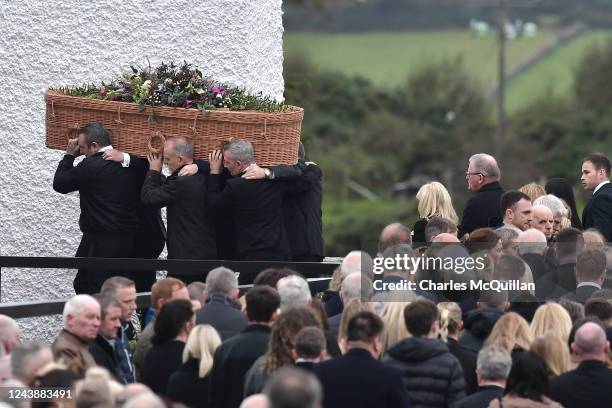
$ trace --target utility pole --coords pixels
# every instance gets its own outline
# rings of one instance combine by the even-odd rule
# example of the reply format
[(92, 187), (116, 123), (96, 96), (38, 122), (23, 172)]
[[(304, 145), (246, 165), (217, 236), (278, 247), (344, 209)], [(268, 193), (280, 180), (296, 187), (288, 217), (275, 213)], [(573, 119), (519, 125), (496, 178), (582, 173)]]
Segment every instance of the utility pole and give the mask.
[(506, 0), (499, 0), (498, 25), (498, 76), (497, 121), (497, 128), (494, 140), (495, 145), (494, 149), (495, 155), (498, 159), (502, 154), (504, 150), (506, 135), (505, 91), (506, 51), (506, 40), (505, 25), (507, 18), (507, 5)]

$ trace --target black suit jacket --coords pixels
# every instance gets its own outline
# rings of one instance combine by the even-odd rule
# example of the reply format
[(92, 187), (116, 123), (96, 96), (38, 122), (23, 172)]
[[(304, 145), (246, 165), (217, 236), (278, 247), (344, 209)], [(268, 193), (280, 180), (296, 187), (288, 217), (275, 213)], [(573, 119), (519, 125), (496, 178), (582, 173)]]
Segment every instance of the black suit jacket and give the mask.
[(583, 211), (583, 225), (584, 229), (595, 228), (605, 237), (608, 242), (612, 241), (612, 183), (608, 183), (604, 185), (594, 194), (585, 207)]
[(167, 216), (168, 228), (167, 237), (168, 259), (217, 259), (216, 244), (212, 226), (205, 209), (206, 176), (198, 173), (190, 177), (178, 177), (179, 168), (167, 178), (157, 171), (148, 171), (141, 192), (142, 203), (159, 208), (167, 206)]
[(451, 408), (488, 408), (489, 404), (492, 400), (502, 398), (504, 393), (504, 388), (499, 386), (491, 385), (483, 386), (478, 388), (477, 392), (471, 395), (469, 395), (457, 401), (455, 404), (451, 405)]
[(381, 408), (396, 408), (409, 407), (408, 397), (402, 382), (402, 375), (400, 371), (386, 366), (373, 358), (368, 351), (361, 349), (351, 349), (344, 355), (338, 358), (315, 364), (312, 371), (319, 379), (323, 387), (324, 402), (322, 407)]
[(596, 287), (591, 285), (586, 285), (577, 287), (574, 293), (569, 293), (566, 297), (571, 300), (583, 304), (588, 300), (593, 293), (600, 289)]
[(85, 233), (90, 232), (119, 234), (136, 232), (140, 225), (138, 211), (140, 199), (139, 195), (143, 171), (142, 163), (137, 160), (127, 168), (123, 168), (120, 163), (104, 160), (101, 152), (84, 159), (74, 167), (75, 156), (65, 155), (59, 164), (54, 177), (53, 186), (54, 190), (63, 194), (79, 191), (81, 212), (79, 223), (81, 231)]
[(301, 180), (307, 185), (307, 190), (302, 194), (291, 196), (286, 196), (283, 202), (283, 208), (284, 222), (291, 250), (291, 256), (293, 260), (319, 261), (324, 258), (324, 247), (322, 225), (322, 194), (321, 185), (322, 173), (320, 168), (315, 164), (304, 165), (303, 163)]
[(458, 236), (461, 237), (465, 234), (470, 233), (479, 228), (491, 227), (495, 228), (501, 226), (503, 222), (501, 211), (501, 197), (504, 192), (499, 182), (493, 182), (483, 186), (479, 191), (475, 192), (473, 196), (466, 202), (460, 224), (458, 227)]
[(205, 408), (209, 407), (207, 397), (210, 387), (210, 373), (202, 378), (199, 377), (199, 369), (200, 359), (191, 358), (181, 366), (181, 367), (170, 376), (167, 387), (167, 397), (174, 402), (182, 403), (191, 408)]
[(209, 396), (209, 406), (215, 408), (238, 408), (242, 401), (245, 376), (255, 361), (266, 353), (271, 330), (269, 326), (254, 324), (250, 324), (240, 334), (225, 341), (215, 350), (213, 365), (211, 373), (211, 384)]
[(247, 321), (240, 310), (240, 306), (223, 295), (216, 293), (212, 293), (208, 298), (202, 308), (196, 312), (196, 324), (209, 324), (218, 332), (222, 340), (226, 340), (240, 333), (247, 325)]
[(122, 374), (119, 364), (116, 358), (111, 344), (99, 334), (98, 334), (95, 340), (89, 343), (89, 350), (97, 365), (106, 368), (115, 380), (123, 384), (127, 383)]
[(471, 394), (475, 392), (478, 386), (477, 382), (476, 371), (477, 353), (474, 352), (463, 346), (453, 339), (449, 338), (447, 342), (449, 350), (457, 359), (461, 365), (463, 370), (466, 387), (466, 393)]
[(276, 180), (248, 180), (237, 176), (228, 180), (222, 190), (222, 175), (211, 174), (209, 179), (207, 201), (212, 213), (229, 215), (233, 218), (238, 260), (288, 260), (291, 256), (283, 221), (283, 195), (287, 191), (297, 191), (292, 188), (292, 182)]
[(602, 361), (589, 360), (581, 362), (575, 370), (565, 373), (552, 380), (550, 397), (561, 404), (565, 408), (592, 408), (609, 406), (612, 400), (612, 370), (606, 367)]

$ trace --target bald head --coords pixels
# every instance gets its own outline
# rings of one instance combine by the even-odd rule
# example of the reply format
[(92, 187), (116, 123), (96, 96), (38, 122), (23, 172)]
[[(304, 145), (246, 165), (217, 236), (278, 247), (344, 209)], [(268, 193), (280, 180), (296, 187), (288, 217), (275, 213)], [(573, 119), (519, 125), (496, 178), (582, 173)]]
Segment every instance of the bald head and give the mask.
[(573, 351), (580, 360), (596, 359), (601, 361), (605, 360), (605, 352), (609, 347), (609, 343), (606, 338), (606, 334), (599, 324), (591, 322), (587, 322), (580, 327), (576, 332), (574, 341), (572, 344)]
[(0, 315), (0, 345), (6, 353), (6, 354), (10, 354), (15, 345), (18, 343), (20, 335), (20, 330), (16, 322), (11, 318), (5, 315)]
[(357, 272), (363, 273), (367, 276), (371, 278), (372, 273), (373, 269), (373, 261), (370, 255), (363, 251), (359, 251), (355, 250), (348, 253), (344, 258), (341, 264), (340, 271), (342, 279), (346, 278), (349, 274)]
[(256, 394), (248, 397), (249, 398), (244, 399), (239, 408), (269, 408), (269, 401), (266, 395), (262, 394)]
[(387, 248), (394, 245), (405, 244), (412, 244), (411, 232), (409, 228), (400, 223), (393, 223), (386, 226), (382, 231), (379, 237), (378, 248), (379, 254), (382, 254), (385, 250)]
[(553, 233), (554, 219), (552, 211), (547, 206), (541, 205), (536, 205), (532, 207), (532, 227), (540, 231), (545, 235), (547, 239), (550, 239)]
[(439, 234), (433, 238), (432, 243), (458, 243), (460, 242), (456, 235), (448, 233), (443, 233)]

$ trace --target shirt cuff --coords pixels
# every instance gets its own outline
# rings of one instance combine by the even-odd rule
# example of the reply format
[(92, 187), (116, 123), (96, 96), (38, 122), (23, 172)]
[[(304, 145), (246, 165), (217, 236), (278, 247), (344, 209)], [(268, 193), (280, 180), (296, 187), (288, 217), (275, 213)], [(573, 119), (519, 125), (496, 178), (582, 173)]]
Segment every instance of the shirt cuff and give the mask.
[(123, 153), (123, 159), (122, 163), (121, 163), (123, 167), (129, 167), (130, 165), (130, 155), (126, 153)]

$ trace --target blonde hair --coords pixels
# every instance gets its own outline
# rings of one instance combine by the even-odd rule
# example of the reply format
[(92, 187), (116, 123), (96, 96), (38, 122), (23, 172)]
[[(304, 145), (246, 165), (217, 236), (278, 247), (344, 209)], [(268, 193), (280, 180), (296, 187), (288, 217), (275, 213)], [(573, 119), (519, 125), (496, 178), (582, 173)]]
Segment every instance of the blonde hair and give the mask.
[(484, 346), (496, 345), (505, 349), (510, 353), (514, 348), (519, 347), (524, 350), (528, 350), (531, 344), (533, 337), (531, 333), (529, 325), (523, 317), (514, 312), (508, 312), (502, 316), (495, 324), (490, 334), (485, 341)]
[(459, 306), (456, 302), (441, 302), (437, 304), (437, 306), (440, 313), (440, 327), (443, 340), (446, 342), (449, 334), (457, 334), (461, 330), (462, 322), (462, 312)]
[(381, 355), (392, 346), (403, 339), (411, 337), (410, 333), (407, 329), (404, 320), (403, 313), (406, 306), (410, 304), (410, 302), (391, 301), (386, 303), (381, 314), (381, 318), (384, 323), (384, 329), (381, 335), (382, 350)]
[(458, 217), (452, 204), (452, 200), (446, 188), (440, 183), (435, 181), (421, 186), (416, 195), (418, 202), (418, 209), (420, 217), (428, 219), (433, 216), (437, 216), (451, 220), (455, 225), (458, 221)]
[(342, 278), (341, 269), (339, 265), (334, 271), (331, 278), (329, 285), (329, 290), (339, 292), (341, 287), (342, 282)]
[(530, 327), (533, 337), (542, 336), (548, 333), (554, 334), (567, 343), (572, 327), (572, 320), (567, 310), (557, 303), (550, 302), (543, 305), (539, 306), (534, 315)]
[(216, 330), (210, 325), (207, 324), (203, 325), (197, 325), (191, 332), (184, 347), (182, 359), (185, 364), (190, 358), (200, 359), (199, 372), (199, 377), (202, 378), (208, 374), (212, 368), (214, 352), (221, 343), (220, 337)]
[(544, 188), (544, 187), (534, 182), (525, 185), (519, 188), (518, 192), (519, 191), (525, 194), (530, 197), (530, 199), (532, 202), (538, 198), (547, 194)]
[(338, 340), (340, 341), (346, 337), (348, 327), (348, 323), (353, 316), (360, 312), (364, 311), (368, 311), (373, 312), (372, 306), (370, 302), (363, 302), (358, 298), (349, 301), (344, 307), (341, 317), (338, 334)]
[(542, 336), (537, 336), (531, 345), (530, 350), (541, 356), (547, 363), (551, 376), (554, 377), (558, 376), (570, 370), (571, 366), (571, 360), (567, 342), (550, 332)]

